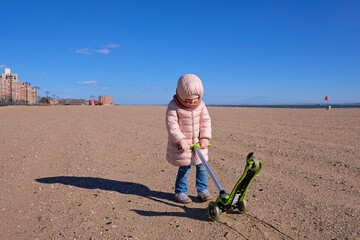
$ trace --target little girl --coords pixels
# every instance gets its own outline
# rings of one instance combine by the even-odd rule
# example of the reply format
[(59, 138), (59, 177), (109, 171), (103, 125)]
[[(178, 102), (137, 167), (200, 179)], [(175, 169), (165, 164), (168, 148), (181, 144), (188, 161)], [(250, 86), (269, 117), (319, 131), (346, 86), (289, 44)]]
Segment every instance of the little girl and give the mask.
[[(201, 99), (203, 95), (203, 86), (200, 78), (193, 74), (185, 74), (179, 78), (177, 85), (176, 93), (168, 105), (166, 113), (166, 123), (168, 134), (167, 156), (166, 157), (167, 161), (173, 165), (179, 167), (175, 184), (175, 201), (186, 204), (192, 201), (187, 195), (187, 177), (190, 171), (191, 164), (196, 166), (196, 187), (198, 194), (198, 198), (202, 201), (206, 201), (212, 199), (207, 189), (207, 172), (205, 167), (202, 163), (200, 157), (195, 153), (194, 149), (190, 149), (190, 144), (195, 144), (199, 142), (201, 145), (201, 151), (207, 161), (208, 159), (208, 144), (211, 137), (211, 120), (205, 104)], [(178, 150), (179, 144), (183, 150)]]

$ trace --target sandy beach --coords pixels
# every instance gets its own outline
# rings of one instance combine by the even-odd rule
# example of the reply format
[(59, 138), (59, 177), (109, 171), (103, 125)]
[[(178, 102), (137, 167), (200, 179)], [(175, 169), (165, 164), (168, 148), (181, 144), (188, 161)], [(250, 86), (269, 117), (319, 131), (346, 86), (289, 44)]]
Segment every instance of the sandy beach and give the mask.
[[(247, 211), (243, 215), (235, 211), (221, 215), (219, 222), (210, 222), (206, 211), (207, 203), (196, 201), (195, 176), (193, 168), (189, 178), (189, 194), (194, 202), (185, 206), (172, 200), (177, 169), (165, 161), (167, 138), (165, 123), (166, 106), (64, 106), (42, 107), (10, 106), (0, 108), (0, 239), (338, 239), (359, 239), (360, 207), (360, 109), (288, 109), (208, 107), (212, 119), (213, 137), (209, 153), (209, 163), (223, 187), (230, 192), (243, 171), (247, 154), (252, 151), (263, 163), (263, 169), (251, 184), (246, 195)], [(209, 177), (209, 190), (215, 198), (219, 192)]]

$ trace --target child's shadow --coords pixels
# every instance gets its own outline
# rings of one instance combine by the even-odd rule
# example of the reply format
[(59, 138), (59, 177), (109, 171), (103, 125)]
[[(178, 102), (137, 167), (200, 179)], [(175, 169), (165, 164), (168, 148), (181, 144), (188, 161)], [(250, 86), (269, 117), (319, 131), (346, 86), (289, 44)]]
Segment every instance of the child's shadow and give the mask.
[(202, 208), (190, 208), (172, 203), (174, 202), (172, 193), (167, 193), (158, 191), (154, 191), (150, 190), (147, 186), (137, 183), (118, 181), (99, 178), (89, 177), (60, 176), (59, 176), (55, 177), (52, 177), (36, 179), (36, 181), (41, 183), (50, 184), (60, 183), (65, 185), (69, 185), (87, 189), (99, 189), (109, 191), (115, 191), (122, 194), (126, 194), (135, 195), (147, 198), (157, 202), (184, 209), (184, 212), (160, 212), (137, 210), (131, 209), (131, 211), (134, 211), (140, 215), (145, 216), (171, 216), (186, 217), (198, 220), (206, 221), (206, 210)]

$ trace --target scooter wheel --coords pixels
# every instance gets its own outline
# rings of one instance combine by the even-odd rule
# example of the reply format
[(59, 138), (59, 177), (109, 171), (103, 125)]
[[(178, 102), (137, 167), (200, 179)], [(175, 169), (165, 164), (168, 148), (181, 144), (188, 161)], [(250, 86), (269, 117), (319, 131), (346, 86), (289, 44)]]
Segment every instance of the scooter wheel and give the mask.
[(238, 207), (237, 207), (240, 212), (240, 213), (244, 213), (246, 210), (246, 200), (244, 199), (238, 202)]
[(254, 162), (251, 169), (253, 172), (257, 172), (258, 171), (260, 167), (260, 163), (258, 159), (254, 159), (253, 162)]
[(216, 203), (212, 201), (208, 204), (208, 206), (207, 211), (209, 216), (212, 221), (214, 221), (218, 220), (218, 219), (220, 215), (220, 210)]

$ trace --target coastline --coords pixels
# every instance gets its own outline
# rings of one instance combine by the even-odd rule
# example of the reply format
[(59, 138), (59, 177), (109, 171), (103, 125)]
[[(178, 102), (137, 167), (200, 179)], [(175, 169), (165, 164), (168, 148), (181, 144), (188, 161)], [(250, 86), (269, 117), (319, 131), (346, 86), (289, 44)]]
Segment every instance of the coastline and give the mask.
[(308, 109), (315, 108), (325, 108), (329, 105), (333, 108), (360, 108), (360, 103), (348, 103), (344, 104), (209, 104), (206, 106), (221, 107), (240, 107), (261, 108), (310, 108)]

